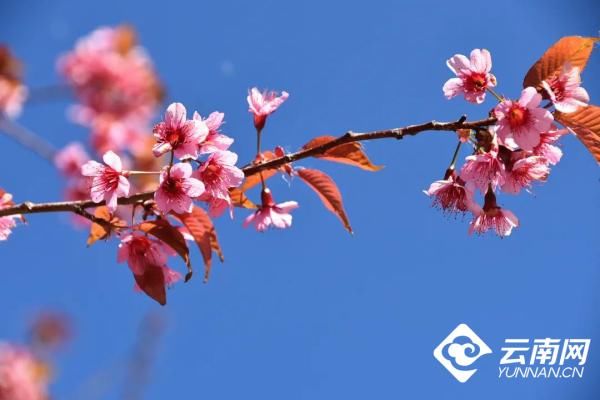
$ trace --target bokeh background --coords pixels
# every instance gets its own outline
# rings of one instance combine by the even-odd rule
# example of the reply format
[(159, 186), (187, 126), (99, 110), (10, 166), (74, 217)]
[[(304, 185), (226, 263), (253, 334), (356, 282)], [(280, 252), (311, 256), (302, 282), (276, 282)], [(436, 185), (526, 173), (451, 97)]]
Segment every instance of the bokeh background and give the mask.
[[(35, 215), (0, 247), (0, 339), (19, 341), (32, 314), (48, 308), (66, 311), (73, 319), (77, 334), (59, 359), (52, 391), (57, 399), (121, 399), (141, 322), (150, 312), (165, 321), (165, 335), (156, 347), (143, 398), (380, 399), (421, 398), (470, 399), (597, 399), (600, 394), (599, 375), (600, 270), (597, 229), (600, 197), (598, 165), (574, 136), (562, 140), (565, 155), (546, 184), (535, 188), (533, 195), (503, 196), (499, 201), (520, 216), (522, 226), (506, 239), (467, 236), (467, 220), (448, 218), (433, 209), (421, 190), (443, 174), (456, 140), (448, 133), (429, 133), (405, 140), (367, 143), (368, 155), (386, 168), (376, 174), (323, 161), (302, 160), (301, 165), (321, 167), (337, 179), (356, 234), (349, 236), (335, 217), (324, 210), (316, 196), (299, 182), (273, 182), (276, 199), (300, 202), (292, 229), (261, 234), (240, 227), (246, 213), (238, 210), (234, 221), (221, 217), (216, 224), (227, 262), (215, 265), (209, 285), (198, 279), (172, 288), (166, 308), (132, 291), (132, 277), (126, 266), (116, 264), (116, 242), (85, 247), (86, 232), (73, 230), (66, 215)], [(235, 138), (234, 148), (244, 163), (252, 157), (254, 134), (245, 99), (248, 86), (289, 90), (291, 97), (268, 122), (264, 144), (293, 150), (317, 135), (396, 127), (431, 120), (453, 120), (465, 112), (472, 118), (483, 117), (494, 104), (491, 98), (478, 108), (458, 99), (445, 101), (440, 87), (452, 75), (445, 65), (447, 57), (481, 47), (491, 50), (500, 93), (518, 97), (526, 69), (555, 41), (566, 34), (597, 35), (599, 7), (595, 1), (463, 2), (431, 1), (384, 2), (184, 1), (156, 2), (107, 0), (98, 2), (5, 0), (0, 5), (0, 41), (8, 43), (26, 64), (26, 83), (34, 88), (60, 83), (54, 67), (58, 55), (70, 49), (77, 38), (102, 25), (133, 23), (168, 89), (168, 101), (177, 100), (205, 114), (217, 109), (226, 113), (226, 133)], [(467, 384), (459, 384), (432, 356), (433, 349), (456, 325), (465, 321), (496, 351), (506, 337), (592, 337), (592, 345), (583, 380), (498, 380), (498, 352), (478, 360), (479, 371)], [(0, 135), (2, 154), (0, 184), (21, 200), (43, 201), (61, 198), (62, 180), (52, 166)], [(67, 98), (29, 105), (19, 121), (58, 146), (86, 137), (86, 130), (69, 122), (64, 112), (72, 100)], [(600, 103), (600, 57), (596, 50), (582, 79), (594, 103)]]

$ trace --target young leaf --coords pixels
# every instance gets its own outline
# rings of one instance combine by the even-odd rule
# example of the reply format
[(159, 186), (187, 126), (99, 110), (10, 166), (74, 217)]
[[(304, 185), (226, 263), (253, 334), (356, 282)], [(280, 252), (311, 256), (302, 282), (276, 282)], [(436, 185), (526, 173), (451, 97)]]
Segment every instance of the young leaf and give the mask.
[(598, 163), (600, 163), (600, 107), (592, 105), (588, 105), (587, 107), (582, 108), (575, 112), (566, 114), (555, 112), (555, 118), (561, 123), (572, 130), (595, 158)]
[(316, 192), (327, 209), (337, 215), (342, 222), (345, 228), (349, 233), (353, 233), (350, 223), (343, 206), (342, 196), (338, 188), (333, 179), (321, 171), (313, 169), (302, 168), (297, 170), (298, 176), (312, 189)]
[(96, 208), (94, 212), (94, 216), (99, 219), (103, 220), (107, 222), (106, 224), (92, 223), (87, 241), (87, 246), (90, 246), (97, 241), (108, 238), (113, 228), (118, 228), (126, 226), (126, 222), (116, 217), (112, 218), (110, 212), (106, 206), (101, 206)]
[(134, 274), (135, 280), (140, 289), (150, 297), (162, 305), (166, 305), (166, 297), (165, 278), (161, 266), (150, 266), (145, 268), (143, 274), (140, 275)]
[(229, 192), (232, 202), (232, 204), (236, 207), (251, 209), (256, 209), (257, 207), (252, 201), (248, 199), (244, 192), (239, 188), (229, 188)]
[(185, 226), (193, 237), (203, 257), (205, 268), (205, 275), (204, 280), (208, 282), (212, 263), (212, 252), (214, 251), (219, 257), (222, 263), (225, 260), (219, 243), (217, 237), (215, 228), (209, 216), (202, 208), (194, 206), (193, 211), (187, 214), (174, 214)]
[(141, 222), (137, 227), (137, 229), (143, 232), (151, 235), (164, 242), (179, 254), (184, 261), (188, 270), (188, 272), (185, 277), (186, 283), (192, 277), (193, 271), (189, 255), (189, 249), (185, 240), (181, 232), (171, 225), (167, 219), (157, 219), (157, 220)]
[(572, 65), (579, 68), (581, 73), (586, 65), (593, 49), (594, 45), (600, 38), (590, 37), (571, 36), (562, 38), (548, 49), (542, 56), (530, 69), (524, 78), (523, 87), (527, 87), (531, 86), (539, 88), (542, 81), (560, 73), (562, 71), (564, 64), (568, 62)]
[[(372, 163), (364, 151), (362, 144), (358, 142), (350, 142), (332, 148), (320, 155), (316, 155), (315, 157), (331, 161), (355, 166), (368, 171), (377, 171), (383, 168)], [(334, 136), (321, 136), (313, 139), (303, 146), (303, 149), (308, 149), (318, 147), (336, 139)]]

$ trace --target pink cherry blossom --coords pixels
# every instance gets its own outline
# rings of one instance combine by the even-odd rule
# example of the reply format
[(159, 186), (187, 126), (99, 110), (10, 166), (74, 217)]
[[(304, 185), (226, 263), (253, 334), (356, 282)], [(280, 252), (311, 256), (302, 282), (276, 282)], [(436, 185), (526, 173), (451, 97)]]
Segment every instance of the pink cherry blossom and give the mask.
[(505, 167), (503, 163), (499, 158), (496, 149), (485, 153), (480, 153), (466, 157), (465, 162), (460, 173), (460, 178), (468, 184), (478, 189), (485, 194), (490, 184), (494, 189), (499, 185), (504, 184), (504, 175)]
[(448, 80), (443, 87), (444, 94), (449, 99), (461, 94), (462, 93), (467, 101), (474, 103), (480, 104), (484, 101), (487, 89), (496, 86), (496, 79), (494, 75), (490, 73), (492, 65), (491, 56), (488, 50), (484, 49), (474, 49), (470, 55), (470, 60), (465, 56), (461, 54), (457, 54), (447, 61), (447, 66), (458, 76)]
[(502, 191), (513, 194), (519, 193), (523, 189), (529, 189), (534, 181), (545, 181), (550, 173), (548, 162), (544, 157), (534, 156), (528, 156), (515, 161), (510, 165), (509, 165), (505, 174), (505, 181), (501, 187)]
[(172, 210), (177, 213), (188, 213), (192, 211), (193, 205), (192, 198), (196, 198), (202, 195), (205, 191), (205, 185), (199, 180), (192, 177), (192, 166), (187, 163), (180, 163), (173, 165), (169, 170), (168, 166), (161, 174), (160, 179), (160, 185), (155, 194), (155, 200), (158, 207), (165, 214)]
[(492, 190), (486, 193), (484, 206), (473, 210), (474, 218), (469, 227), (469, 234), (476, 233), (481, 234), (486, 232), (491, 229), (495, 231), (497, 235), (502, 237), (509, 236), (514, 228), (519, 227), (519, 222), (516, 216), (511, 211), (502, 208), (497, 205), (495, 196)]
[(539, 156), (544, 157), (550, 164), (555, 165), (559, 162), (562, 157), (563, 153), (561, 149), (557, 146), (555, 144), (562, 135), (566, 134), (569, 131), (565, 129), (558, 130), (554, 125), (551, 130), (547, 132), (542, 133), (540, 137), (540, 143), (533, 149), (532, 154)]
[(546, 80), (542, 81), (542, 85), (548, 94), (555, 107), (559, 112), (566, 113), (576, 112), (578, 108), (587, 106), (589, 102), (589, 96), (586, 90), (581, 86), (580, 69), (567, 62), (558, 76), (554, 76)]
[(227, 204), (231, 205), (231, 201), (229, 193), (229, 188), (238, 187), (243, 182), (244, 176), (243, 171), (235, 166), (238, 158), (237, 154), (229, 151), (217, 151), (209, 156), (208, 158), (194, 174), (195, 177), (204, 183), (206, 190), (202, 199), (211, 203), (215, 203), (212, 207), (213, 213), (218, 210), (223, 211), (223, 201)]
[[(19, 215), (12, 215), (0, 217), (0, 241), (7, 240), (9, 236), (12, 232), (12, 229), (16, 227), (16, 223), (15, 220), (23, 218)], [(11, 194), (5, 192), (4, 190), (0, 189), (0, 209), (10, 207), (14, 205)]]
[(48, 400), (48, 378), (47, 367), (42, 361), (38, 359), (27, 349), (17, 346), (5, 343), (0, 343), (0, 400)]
[(117, 199), (120, 197), (125, 197), (129, 194), (130, 184), (122, 169), (122, 163), (120, 157), (112, 151), (108, 151), (103, 156), (104, 165), (92, 160), (84, 164), (81, 168), (82, 175), (93, 178), (91, 184), (91, 198), (94, 202), (98, 203), (105, 200), (108, 207), (111, 212), (115, 211), (117, 207)]
[(279, 106), (289, 97), (289, 93), (282, 91), (280, 95), (273, 91), (264, 90), (262, 93), (255, 87), (250, 90), (247, 99), (249, 106), (249, 110), (254, 116), (254, 123), (257, 130), (261, 131), (264, 127), (267, 117), (271, 114), (276, 111)]
[(204, 141), (209, 133), (209, 129), (204, 121), (196, 119), (188, 120), (185, 106), (180, 103), (172, 103), (167, 109), (165, 113), (164, 120), (155, 126), (153, 131), (157, 142), (153, 149), (154, 156), (158, 157), (168, 152), (173, 151), (175, 156), (179, 158), (197, 158), (200, 143)]
[(81, 166), (91, 159), (81, 143), (77, 142), (72, 142), (56, 153), (54, 160), (54, 164), (61, 173), (67, 177), (77, 177), (81, 175)]
[(498, 120), (497, 129), (497, 133), (501, 141), (505, 142), (511, 139), (521, 148), (525, 150), (531, 150), (540, 143), (540, 134), (549, 130), (553, 121), (553, 116), (549, 111), (543, 108), (539, 107), (542, 97), (533, 87), (528, 87), (522, 91), (519, 101), (504, 100), (494, 108), (494, 115)]
[(235, 140), (225, 135), (220, 132), (220, 128), (223, 123), (224, 113), (218, 112), (213, 112), (204, 120), (196, 111), (192, 119), (203, 121), (206, 125), (209, 131), (205, 139), (200, 143), (199, 154), (206, 154), (218, 151), (224, 151), (228, 149)]
[[(173, 270), (166, 265), (169, 256), (174, 256), (176, 253), (167, 245), (160, 241), (152, 239), (145, 235), (134, 233), (122, 237), (117, 256), (118, 263), (126, 262), (134, 275), (143, 275), (148, 268), (160, 268), (163, 273), (166, 286), (170, 286), (182, 278), (181, 274)], [(142, 290), (137, 285), (136, 283), (136, 290)]]
[(252, 214), (247, 217), (244, 222), (244, 227), (246, 227), (252, 223), (258, 231), (262, 232), (271, 226), (282, 229), (290, 227), (292, 223), (292, 216), (289, 212), (298, 207), (298, 203), (294, 201), (288, 201), (283, 203), (275, 204), (272, 196), (270, 190), (267, 188), (262, 191), (262, 205)]
[(452, 171), (446, 179), (433, 182), (427, 191), (423, 192), (433, 198), (433, 205), (441, 209), (446, 212), (450, 212), (463, 213), (472, 209), (474, 191), (465, 185), (465, 182)]

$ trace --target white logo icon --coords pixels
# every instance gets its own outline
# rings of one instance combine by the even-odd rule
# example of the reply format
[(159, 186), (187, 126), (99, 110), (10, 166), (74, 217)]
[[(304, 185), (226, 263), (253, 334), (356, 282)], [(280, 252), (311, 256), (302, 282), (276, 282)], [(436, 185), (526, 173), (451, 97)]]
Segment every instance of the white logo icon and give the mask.
[(478, 335), (465, 324), (460, 324), (437, 346), (433, 353), (434, 357), (461, 383), (465, 383), (478, 369), (470, 367), (482, 356), (493, 352), (482, 340)]

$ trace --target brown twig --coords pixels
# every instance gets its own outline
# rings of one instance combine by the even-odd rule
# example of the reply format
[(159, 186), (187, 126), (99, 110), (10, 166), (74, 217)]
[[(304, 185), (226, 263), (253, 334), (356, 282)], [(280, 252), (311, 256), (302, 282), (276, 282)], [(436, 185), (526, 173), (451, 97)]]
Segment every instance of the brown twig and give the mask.
[[(318, 146), (288, 154), (262, 163), (248, 165), (242, 168), (246, 176), (252, 175), (265, 170), (274, 169), (286, 164), (310, 157), (319, 155), (337, 146), (347, 143), (388, 138), (401, 139), (407, 136), (413, 136), (426, 131), (455, 131), (459, 129), (480, 129), (497, 123), (495, 118), (490, 118), (474, 121), (466, 121), (466, 116), (462, 116), (459, 120), (452, 122), (443, 122), (431, 121), (426, 123), (398, 128), (361, 133), (348, 132), (331, 141)], [(82, 215), (82, 210), (106, 204), (104, 202), (96, 203), (90, 200), (79, 201), (40, 203), (25, 202), (11, 207), (0, 209), (0, 217), (10, 215), (55, 212), (71, 212)], [(155, 191), (149, 191), (118, 199), (118, 204), (125, 205), (139, 203), (153, 198)]]

